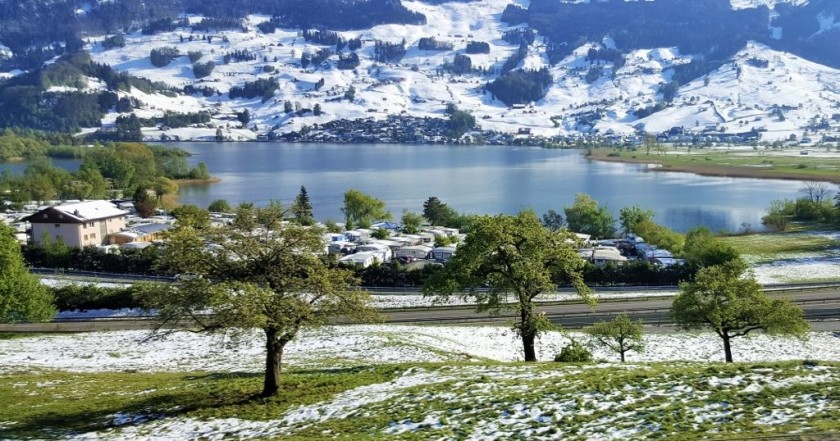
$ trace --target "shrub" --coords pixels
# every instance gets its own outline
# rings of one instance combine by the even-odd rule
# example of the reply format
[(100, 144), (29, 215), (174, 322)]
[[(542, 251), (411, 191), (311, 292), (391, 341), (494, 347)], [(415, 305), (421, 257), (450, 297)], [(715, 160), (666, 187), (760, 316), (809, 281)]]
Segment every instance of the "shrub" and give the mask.
[(60, 311), (133, 308), (140, 306), (134, 301), (133, 295), (134, 288), (130, 287), (124, 288), (105, 288), (92, 285), (74, 285), (76, 284), (55, 288), (54, 289), (56, 308)]
[(573, 339), (570, 343), (562, 349), (560, 354), (556, 355), (554, 359), (555, 362), (573, 363), (588, 362), (592, 361), (593, 357), (590, 351), (577, 341)]

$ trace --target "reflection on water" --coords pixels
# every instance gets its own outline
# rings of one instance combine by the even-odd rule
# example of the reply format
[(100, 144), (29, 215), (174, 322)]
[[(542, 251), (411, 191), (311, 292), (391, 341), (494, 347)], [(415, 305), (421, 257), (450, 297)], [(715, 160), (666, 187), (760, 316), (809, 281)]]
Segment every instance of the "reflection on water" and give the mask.
[(576, 193), (587, 193), (616, 213), (622, 207), (636, 204), (657, 211), (657, 221), (682, 232), (696, 225), (704, 225), (714, 230), (738, 231), (745, 222), (754, 230), (761, 229), (760, 219), (771, 200), (795, 197), (802, 183), (794, 181), (704, 177), (683, 173), (656, 172), (644, 165), (600, 162), (590, 162), (577, 151), (492, 146), (484, 147), (408, 145), (363, 145), (240, 143), (175, 143), (194, 154), (190, 162), (206, 161), (212, 174), (221, 178), (221, 183), (180, 188), (181, 201), (205, 207), (215, 199), (226, 199), (232, 203), (247, 201), (264, 204), (271, 200), (292, 201), (302, 185), (306, 187), (318, 219), (340, 219), (344, 191), (354, 188), (382, 199), (398, 219), (404, 209), (421, 212), (423, 201), (434, 195), (458, 211), (468, 213), (514, 213), (523, 208), (530, 208), (541, 214), (551, 209), (562, 211), (562, 207), (572, 203)]

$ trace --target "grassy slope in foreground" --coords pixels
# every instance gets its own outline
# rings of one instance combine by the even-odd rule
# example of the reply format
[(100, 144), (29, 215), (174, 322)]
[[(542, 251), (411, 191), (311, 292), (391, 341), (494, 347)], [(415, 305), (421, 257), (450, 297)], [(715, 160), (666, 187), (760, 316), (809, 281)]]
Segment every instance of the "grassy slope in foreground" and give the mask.
[(280, 398), (254, 401), (250, 395), (261, 388), (259, 374), (165, 373), (69, 373), (53, 371), (7, 372), (0, 375), (0, 393), (6, 405), (0, 407), (0, 438), (61, 438), (118, 426), (121, 437), (156, 436), (178, 439), (255, 436), (272, 439), (416, 439), (506, 439), (515, 433), (525, 439), (732, 438), (785, 433), (836, 433), (840, 428), (840, 363), (746, 363), (725, 365), (713, 363), (586, 364), (576, 365), (485, 362), (370, 366), (331, 370), (295, 370), (284, 376)]
[(701, 175), (735, 177), (826, 181), (840, 184), (840, 155), (833, 157), (782, 155), (776, 151), (754, 150), (721, 151), (719, 150), (678, 148), (679, 154), (675, 154), (675, 148), (670, 148), (660, 155), (652, 148), (649, 155), (642, 146), (635, 151), (621, 150), (605, 148), (593, 149), (587, 157), (594, 160), (614, 162), (653, 164), (661, 165), (655, 171), (671, 171), (695, 173)]

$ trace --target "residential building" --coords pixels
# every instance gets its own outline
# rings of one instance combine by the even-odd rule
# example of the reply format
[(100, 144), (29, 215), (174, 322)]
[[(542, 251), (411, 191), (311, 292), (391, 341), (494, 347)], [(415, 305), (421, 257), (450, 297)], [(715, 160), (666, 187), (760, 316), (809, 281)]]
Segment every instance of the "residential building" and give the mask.
[(60, 241), (69, 247), (78, 248), (103, 245), (109, 235), (119, 232), (125, 228), (128, 212), (120, 209), (108, 201), (89, 201), (85, 202), (69, 203), (44, 208), (23, 219), (31, 225), (30, 243), (35, 244), (41, 244), (45, 237), (52, 241)]

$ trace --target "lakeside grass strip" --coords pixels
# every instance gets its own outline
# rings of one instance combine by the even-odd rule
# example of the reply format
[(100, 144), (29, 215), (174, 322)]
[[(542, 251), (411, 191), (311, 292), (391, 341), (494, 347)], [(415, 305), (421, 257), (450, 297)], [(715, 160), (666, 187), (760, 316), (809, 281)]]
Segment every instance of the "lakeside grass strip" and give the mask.
[(591, 150), (591, 154), (587, 154), (587, 158), (599, 161), (644, 164), (656, 164), (661, 167), (650, 168), (651, 171), (674, 172), (684, 172), (707, 176), (797, 180), (810, 180), (840, 183), (840, 156), (834, 158), (803, 156), (788, 156), (775, 154), (771, 151), (718, 151), (706, 149), (692, 149), (691, 153), (675, 154), (646, 154), (644, 147), (633, 151), (599, 148)]

